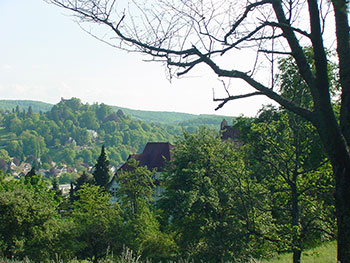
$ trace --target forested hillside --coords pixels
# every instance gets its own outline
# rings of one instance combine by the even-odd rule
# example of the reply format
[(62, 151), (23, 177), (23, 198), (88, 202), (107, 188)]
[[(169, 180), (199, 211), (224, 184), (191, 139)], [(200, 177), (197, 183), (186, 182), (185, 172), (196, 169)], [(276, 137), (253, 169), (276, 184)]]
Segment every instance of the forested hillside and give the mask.
[[(115, 106), (111, 106), (112, 110), (116, 112), (121, 109), (125, 114), (130, 116), (133, 119), (139, 120), (147, 122), (154, 122), (166, 124), (174, 124), (182, 126), (190, 126), (205, 125), (209, 127), (214, 127), (214, 125), (216, 129), (224, 117), (228, 119), (233, 118), (228, 116), (208, 115), (197, 115), (185, 113), (171, 112), (150, 111), (146, 111), (130, 109), (122, 107)], [(32, 107), (33, 112), (45, 112), (50, 111), (53, 106), (54, 105), (38, 101), (24, 100), (0, 100), (0, 109), (6, 110), (10, 110), (18, 108), (20, 111), (27, 110), (29, 106)]]
[(21, 111), (26, 110), (30, 107), (32, 108), (33, 112), (40, 112), (40, 111), (44, 112), (49, 111), (52, 107), (53, 105), (51, 104), (38, 101), (26, 100), (0, 100), (0, 109), (7, 110), (11, 110), (17, 108)]
[[(179, 126), (154, 123), (147, 123), (140, 120), (135, 120), (121, 110), (115, 112), (111, 107), (104, 104), (83, 104), (77, 97), (67, 100), (63, 100), (46, 112), (35, 112), (31, 103), (27, 109), (22, 109), (17, 105), (13, 110), (0, 110), (0, 140), (1, 154), (0, 159), (5, 160), (2, 165), (6, 172), (9, 157), (15, 157), (20, 162), (34, 162), (37, 168), (51, 169), (55, 165), (65, 165), (82, 170), (93, 165), (100, 151), (101, 145), (105, 145), (112, 165), (116, 166), (125, 161), (129, 154), (142, 151), (147, 142), (160, 141), (174, 141), (175, 137), (181, 134), (183, 128)], [(195, 128), (187, 126), (192, 130)]]
[(148, 122), (155, 122), (167, 124), (174, 124), (182, 126), (195, 125), (199, 125), (197, 124), (203, 125), (210, 126), (214, 124), (217, 128), (223, 118), (231, 118), (233, 117), (214, 115), (197, 115), (185, 113), (171, 112), (147, 111), (136, 110), (119, 107), (113, 106), (112, 108), (116, 110), (116, 111), (120, 109), (133, 118)]

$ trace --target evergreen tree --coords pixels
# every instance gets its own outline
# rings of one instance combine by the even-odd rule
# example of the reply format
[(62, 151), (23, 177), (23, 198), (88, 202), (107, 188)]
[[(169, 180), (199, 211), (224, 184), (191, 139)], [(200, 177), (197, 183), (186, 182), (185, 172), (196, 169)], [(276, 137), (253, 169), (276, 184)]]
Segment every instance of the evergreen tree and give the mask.
[(83, 171), (82, 175), (76, 180), (76, 191), (81, 188), (82, 185), (85, 184), (92, 184), (93, 182), (92, 178), (84, 171)]
[(81, 189), (83, 185), (88, 184), (92, 185), (93, 183), (94, 185), (94, 179), (90, 176), (84, 171), (83, 171), (82, 175), (76, 180), (75, 184), (75, 188), (73, 187), (73, 183), (71, 183), (71, 187), (70, 194), (71, 201), (78, 200), (78, 198), (75, 193)]
[(70, 186), (69, 197), (70, 202), (73, 202), (74, 200), (74, 187), (73, 182), (70, 182)]
[(62, 192), (59, 188), (59, 182), (57, 177), (54, 177), (53, 183), (52, 186), (52, 190), (53, 190), (55, 194), (55, 198), (56, 200), (60, 198), (61, 196), (62, 198)]
[(100, 156), (98, 158), (97, 162), (94, 167), (94, 170), (93, 175), (96, 185), (100, 186), (104, 188), (105, 188), (108, 183), (110, 180), (110, 176), (108, 167), (109, 165), (109, 161), (105, 152), (105, 149), (104, 144), (102, 147)]
[(36, 171), (34, 166), (33, 166), (30, 171), (26, 174), (26, 177), (30, 177), (28, 178), (35, 176), (36, 175)]
[(29, 106), (28, 109), (27, 115), (30, 116), (33, 114), (32, 106)]
[(36, 174), (36, 171), (34, 165), (29, 172), (25, 175), (25, 184), (37, 185), (38, 184), (40, 180), (40, 176)]

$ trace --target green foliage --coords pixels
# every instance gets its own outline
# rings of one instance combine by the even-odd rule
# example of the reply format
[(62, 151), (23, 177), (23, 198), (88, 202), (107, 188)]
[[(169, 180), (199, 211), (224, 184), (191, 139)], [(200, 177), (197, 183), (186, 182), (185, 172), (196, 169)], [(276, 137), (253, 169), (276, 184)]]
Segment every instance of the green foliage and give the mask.
[(62, 192), (59, 188), (59, 182), (57, 177), (55, 177), (52, 184), (52, 191), (53, 191), (55, 195), (55, 199), (58, 200), (62, 198)]
[(314, 128), (307, 122), (294, 115), (271, 108), (268, 108), (260, 113), (262, 117), (257, 119), (247, 137), (247, 142), (244, 147), (246, 163), (248, 167), (269, 196), (268, 202), (274, 219), (279, 238), (283, 240), (279, 249), (283, 251), (293, 250), (296, 255), (305, 248), (309, 248), (334, 237), (335, 221), (334, 203), (332, 194), (334, 189), (334, 184), (331, 167), (326, 159), (317, 134)]
[(52, 106), (51, 104), (41, 102), (37, 101), (25, 100), (0, 100), (0, 108), (6, 110), (10, 111), (18, 106), (19, 110), (21, 111), (26, 110), (30, 107), (31, 107), (33, 112), (41, 112), (39, 111), (45, 112), (50, 110)]
[(112, 108), (116, 110), (121, 110), (135, 119), (150, 123), (160, 123), (170, 125), (174, 125), (174, 124), (187, 127), (188, 126), (200, 126), (204, 124), (206, 126), (214, 124), (220, 124), (223, 118), (231, 118), (226, 116), (208, 115), (197, 115), (185, 113), (170, 112), (150, 111), (133, 110), (125, 108), (112, 106)]
[(98, 259), (105, 256), (108, 251), (117, 251), (121, 250), (122, 244), (120, 238), (121, 219), (120, 215), (121, 211), (118, 205), (110, 202), (111, 196), (100, 187), (92, 185), (83, 185), (80, 190), (78, 190), (76, 194), (78, 198), (73, 204), (73, 209), (71, 217), (75, 224), (74, 235), (78, 242), (75, 243), (76, 255), (80, 258), (92, 258), (96, 263)]
[(153, 183), (155, 171), (149, 171), (146, 167), (142, 167), (138, 166), (138, 162), (134, 159), (131, 158), (127, 163), (128, 167), (128, 170), (123, 170), (117, 173), (115, 178), (117, 179), (118, 187), (117, 196), (120, 202), (122, 207), (131, 215), (135, 215), (137, 214), (150, 204), (155, 187)]
[(140, 167), (135, 159), (130, 159), (127, 164), (127, 168), (117, 173), (115, 177), (118, 183), (117, 198), (123, 211), (124, 225), (124, 236), (123, 240), (125, 245), (144, 258), (151, 258), (156, 261), (168, 259), (175, 254), (176, 249), (176, 245), (171, 234), (160, 231), (160, 225), (152, 208), (153, 196), (155, 190), (154, 179), (155, 171), (150, 171), (145, 167)]
[(10, 157), (8, 153), (5, 149), (0, 149), (0, 159), (5, 160), (3, 161), (8, 162), (10, 161)]
[(0, 135), (0, 144), (3, 149), (7, 151), (10, 157), (16, 157), (23, 161), (27, 156), (32, 155), (43, 160), (47, 164), (53, 161), (59, 164), (66, 164), (70, 166), (75, 166), (75, 159), (82, 158), (83, 162), (91, 166), (99, 155), (100, 144), (103, 144), (108, 147), (113, 157), (110, 164), (117, 166), (122, 162), (126, 160), (130, 153), (141, 151), (147, 142), (152, 141), (173, 141), (175, 137), (181, 133), (181, 128), (178, 126), (167, 126), (159, 124), (148, 124), (138, 120), (133, 120), (128, 116), (121, 113), (114, 113), (111, 107), (103, 104), (100, 105), (96, 104), (90, 105), (81, 103), (79, 99), (73, 98), (69, 100), (63, 100), (57, 104), (52, 106), (50, 110), (42, 114), (36, 113), (33, 106), (33, 111), (29, 114), (15, 110), (11, 112), (0, 111), (0, 124), (3, 128)]
[(47, 186), (43, 180), (42, 176), (36, 174), (36, 171), (34, 167), (32, 167), (30, 171), (26, 174), (24, 178), (24, 183), (29, 186), (27, 187), (31, 187), (38, 188), (36, 187), (43, 188)]
[(72, 201), (73, 200), (77, 200), (78, 198), (79, 197), (75, 194), (85, 185), (91, 185), (95, 184), (94, 178), (86, 173), (87, 172), (83, 172), (77, 179), (74, 184), (75, 186), (75, 187), (72, 193), (70, 193), (74, 196), (71, 196)]
[(259, 247), (267, 253), (270, 245), (268, 241), (264, 241), (257, 236), (252, 235), (252, 232), (262, 235), (270, 232), (269, 225), (272, 216), (267, 212), (262, 212), (256, 209), (257, 204), (264, 206), (263, 199), (260, 195), (261, 187), (252, 180), (245, 170), (244, 165), (234, 144), (223, 142), (208, 131), (203, 130), (198, 133), (192, 135), (185, 133), (183, 140), (177, 143), (173, 155), (173, 159), (165, 172), (165, 192), (163, 197), (160, 201), (160, 207), (167, 212), (174, 230), (177, 234), (177, 241), (182, 256), (204, 260), (208, 262), (214, 262), (236, 258), (246, 259), (259, 251)]
[[(308, 250), (303, 254), (302, 259), (302, 263), (336, 263), (336, 242), (327, 242), (316, 248)], [(149, 263), (149, 260), (142, 260), (139, 255), (138, 255), (128, 248), (124, 248), (120, 256), (108, 256), (105, 258), (100, 260), (99, 262), (104, 263), (113, 263), (111, 262), (120, 263)], [(270, 259), (266, 260), (253, 259), (247, 262), (262, 263), (291, 263), (291, 255), (287, 253), (288, 254), (282, 254)], [(27, 259), (24, 261), (12, 260), (0, 258), (0, 263), (29, 263), (34, 262)], [(80, 261), (76, 259), (68, 260), (63, 262), (72, 263), (87, 263), (92, 262), (88, 260), (84, 260)], [(171, 261), (173, 263), (190, 263), (194, 261), (190, 260), (180, 259)], [(229, 261), (225, 263), (230, 263)]]
[[(286, 239), (285, 245), (293, 250), (293, 262), (299, 262), (301, 251), (305, 248), (314, 246), (325, 239), (334, 237), (335, 221), (335, 208), (332, 194), (335, 189), (331, 166), (325, 157), (325, 150), (321, 147), (322, 143), (315, 128), (309, 123), (297, 116), (282, 109), (266, 108), (262, 112), (257, 124), (253, 128), (252, 144), (253, 152), (257, 155), (256, 159), (263, 165), (256, 164), (260, 172), (264, 168), (265, 174), (260, 177), (272, 195), (272, 207), (276, 221), (280, 228), (280, 236)], [(294, 104), (313, 111), (314, 101), (308, 86), (301, 76), (293, 56), (279, 60), (279, 73), (278, 77), (281, 95), (294, 103)], [(331, 96), (336, 97), (339, 86), (336, 64), (328, 61), (327, 69)], [(315, 71), (314, 51), (310, 48), (305, 48), (304, 53), (313, 72)], [(331, 52), (326, 51), (326, 56), (331, 57)]]
[[(284, 58), (279, 60), (278, 65), (279, 71), (278, 80), (281, 94), (286, 98), (290, 99), (294, 103), (305, 108), (312, 109), (313, 107), (313, 101), (311, 93), (308, 86), (305, 82), (300, 73), (293, 57), (289, 56), (290, 57)], [(336, 63), (332, 62), (333, 53), (329, 51), (325, 51), (328, 58), (328, 66), (327, 64), (328, 72), (328, 79), (330, 84), (331, 90), (330, 92), (332, 96), (336, 96), (339, 86), (338, 67)], [(315, 68), (314, 53), (311, 47), (304, 48), (304, 53), (311, 67), (313, 72), (315, 72)]]
[[(155, 172), (139, 166), (132, 158), (128, 164), (128, 169), (117, 174), (116, 179), (119, 187), (117, 191), (118, 204), (110, 203), (111, 196), (104, 191), (109, 179), (107, 170), (108, 162), (105, 150), (101, 145), (106, 145), (112, 165), (116, 165), (126, 159), (131, 152), (140, 152), (148, 141), (172, 141), (183, 131), (179, 126), (150, 123), (132, 119), (120, 112), (114, 113), (112, 108), (103, 104), (82, 104), (79, 99), (74, 98), (70, 100), (63, 100), (46, 113), (39, 114), (33, 109), (27, 113), (20, 111), (19, 107), (11, 112), (0, 112), (0, 143), (4, 160), (16, 155), (20, 160), (39, 159), (48, 167), (53, 161), (79, 167), (80, 172), (67, 174), (59, 179), (69, 182), (77, 177), (75, 190), (71, 194), (71, 203), (55, 194), (58, 187), (56, 182), (52, 192), (41, 176), (36, 175), (35, 168), (21, 180), (15, 181), (0, 173), (0, 252), (6, 257), (23, 258), (27, 256), (36, 262), (53, 260), (56, 252), (62, 259), (75, 257), (97, 261), (105, 257), (108, 251), (118, 256), (121, 252), (123, 245), (133, 250), (143, 259), (150, 258), (154, 261), (163, 261), (182, 257), (204, 262), (233, 261), (242, 261), (254, 258), (269, 257), (277, 251), (286, 251), (313, 247), (330, 238), (334, 232), (334, 204), (332, 193), (334, 185), (329, 165), (313, 128), (298, 118), (279, 109), (268, 107), (261, 111), (258, 119), (240, 117), (233, 120), (242, 135), (237, 143), (222, 142), (217, 134), (208, 130), (201, 130), (191, 135), (188, 130), (194, 131), (197, 124), (207, 123), (220, 128), (216, 118), (204, 117), (191, 122), (183, 119), (182, 123), (187, 131), (178, 141), (171, 160), (163, 176), (165, 193), (159, 201), (153, 200)], [(292, 96), (291, 86), (297, 83), (297, 76), (283, 80), (283, 89), (286, 96)], [(92, 164), (96, 161), (94, 179), (87, 173), (82, 163)], [(308, 98), (297, 98), (294, 102), (308, 107)], [(291, 70), (285, 60), (284, 69)], [(97, 182), (101, 187), (92, 185)], [(299, 87), (301, 95), (303, 87)]]
[(39, 187), (38, 185), (34, 188), (29, 185), (23, 183), (23, 181), (5, 180), (0, 180), (0, 253), (9, 258), (14, 257), (20, 259), (29, 258), (37, 262), (42, 261), (46, 261), (54, 257), (55, 253), (59, 253), (63, 256), (67, 253), (62, 250), (60, 244), (62, 244), (60, 238), (64, 236), (69, 227), (65, 222), (61, 221), (56, 211), (58, 204), (55, 200), (51, 191), (45, 186)]
[(161, 232), (160, 225), (155, 216), (154, 212), (144, 205), (137, 212), (131, 216), (127, 211), (124, 211), (125, 224), (124, 225), (124, 236), (123, 241), (126, 246), (134, 251), (144, 259), (149, 258), (156, 262), (171, 259), (176, 253), (177, 248), (171, 233)]

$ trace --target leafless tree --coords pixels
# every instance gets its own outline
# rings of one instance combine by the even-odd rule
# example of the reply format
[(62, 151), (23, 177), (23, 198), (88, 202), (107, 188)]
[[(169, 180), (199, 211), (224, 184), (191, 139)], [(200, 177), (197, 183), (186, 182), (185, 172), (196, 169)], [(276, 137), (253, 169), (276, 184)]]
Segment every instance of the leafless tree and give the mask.
[[(219, 78), (240, 79), (255, 90), (242, 94), (232, 93), (226, 88), (227, 96), (213, 99), (219, 103), (218, 108), (233, 100), (260, 95), (265, 95), (287, 109), (310, 121), (317, 129), (333, 167), (336, 184), (335, 198), (336, 202), (338, 233), (338, 262), (350, 263), (350, 156), (348, 148), (350, 144), (350, 57), (348, 9), (348, 0), (317, 0), (192, 0), (125, 1), (107, 0), (45, 0), (58, 6), (71, 10), (82, 25), (86, 22), (106, 26), (106, 35), (98, 35), (88, 26), (84, 29), (105, 42), (118, 48), (150, 55), (151, 60), (163, 62), (168, 68), (171, 76), (181, 76), (188, 73), (200, 64), (207, 65)], [(302, 108), (280, 94), (275, 79), (275, 60), (282, 56), (292, 56), (313, 100), (313, 108)], [(340, 88), (340, 117), (338, 121), (333, 110), (330, 93), (331, 85), (328, 76), (327, 66), (328, 62), (325, 50), (329, 39), (333, 39), (337, 46), (336, 52), (338, 57)], [(236, 59), (240, 52), (255, 52), (255, 56), (251, 63), (251, 68), (242, 70), (244, 64)], [(314, 70), (309, 64), (304, 52), (304, 46), (312, 46), (314, 53)]]

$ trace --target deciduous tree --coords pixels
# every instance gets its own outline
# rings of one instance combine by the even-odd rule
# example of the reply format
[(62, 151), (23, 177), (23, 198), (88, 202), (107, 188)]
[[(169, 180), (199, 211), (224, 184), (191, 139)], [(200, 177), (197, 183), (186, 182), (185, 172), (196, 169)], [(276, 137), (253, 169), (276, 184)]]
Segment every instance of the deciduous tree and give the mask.
[(119, 186), (117, 193), (118, 197), (123, 208), (127, 210), (130, 216), (132, 217), (144, 209), (142, 208), (148, 207), (153, 200), (153, 194), (155, 190), (154, 179), (154, 175), (155, 171), (150, 171), (146, 166), (142, 167), (138, 166), (138, 161), (131, 158), (127, 163), (127, 170), (122, 170), (116, 174), (116, 178)]
[(28, 258), (36, 262), (40, 262), (52, 260), (59, 254), (62, 258), (68, 255), (72, 256), (69, 249), (63, 245), (70, 243), (63, 238), (68, 236), (69, 226), (69, 222), (61, 220), (56, 211), (58, 204), (54, 198), (53, 192), (48, 189), (47, 185), (36, 185), (33, 188), (32, 185), (24, 184), (23, 181), (7, 180), (0, 180), (0, 253), (7, 258), (16, 258), (21, 259)]
[(139, 162), (132, 158), (127, 161), (127, 168), (117, 173), (116, 177), (119, 187), (117, 191), (117, 196), (122, 207), (125, 223), (125, 229), (124, 233), (125, 237), (124, 243), (144, 258), (151, 258), (156, 261), (167, 260), (175, 253), (176, 247), (172, 235), (160, 230), (160, 225), (155, 215), (153, 207), (153, 195), (155, 192), (154, 178), (155, 170), (151, 171), (145, 166), (139, 166)]
[(78, 241), (76, 250), (79, 258), (90, 258), (97, 262), (101, 257), (105, 256), (109, 249), (115, 251), (119, 251), (122, 246), (120, 239), (121, 218), (120, 215), (121, 211), (118, 205), (110, 202), (111, 197), (110, 194), (106, 193), (102, 187), (91, 185), (83, 185), (77, 193), (78, 200), (74, 201), (73, 205), (73, 209), (71, 217), (75, 224), (75, 234)]
[(300, 263), (303, 249), (316, 245), (324, 240), (333, 238), (335, 221), (332, 198), (334, 184), (329, 163), (325, 157), (319, 142), (319, 138), (314, 129), (309, 123), (297, 116), (281, 111), (269, 109), (261, 113), (264, 121), (258, 120), (253, 126), (244, 148), (246, 152), (246, 162), (268, 195), (272, 213), (279, 230), (279, 236), (283, 240), (281, 249), (291, 249), (293, 253), (293, 263)]
[(269, 242), (275, 239), (271, 214), (267, 211), (256, 209), (265, 207), (266, 196), (261, 185), (255, 182), (245, 169), (245, 165), (234, 144), (223, 142), (206, 130), (193, 134), (185, 134), (183, 139), (177, 143), (170, 166), (165, 170), (165, 190), (163, 198), (159, 201), (162, 208), (168, 213), (170, 221), (177, 233), (177, 240), (183, 256), (204, 260), (206, 262), (221, 262), (240, 259), (244, 261), (253, 256), (260, 257), (259, 251), (264, 250), (265, 255), (269, 253), (274, 244)]

